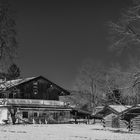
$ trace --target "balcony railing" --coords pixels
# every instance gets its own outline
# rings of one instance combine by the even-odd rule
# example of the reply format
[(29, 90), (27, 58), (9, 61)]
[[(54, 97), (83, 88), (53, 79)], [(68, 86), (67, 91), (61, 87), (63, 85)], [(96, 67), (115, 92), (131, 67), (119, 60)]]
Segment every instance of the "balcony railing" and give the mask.
[(52, 106), (65, 106), (66, 104), (66, 103), (61, 101), (47, 100), (41, 100), (27, 99), (8, 99), (10, 98), (6, 99), (8, 98), (4, 99), (6, 98), (1, 98), (0, 100), (0, 104), (13, 105), (37, 105)]

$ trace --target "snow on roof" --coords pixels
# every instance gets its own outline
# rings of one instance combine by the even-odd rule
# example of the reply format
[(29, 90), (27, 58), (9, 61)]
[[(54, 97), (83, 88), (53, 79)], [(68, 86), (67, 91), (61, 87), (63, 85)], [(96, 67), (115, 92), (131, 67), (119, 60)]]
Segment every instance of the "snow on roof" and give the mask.
[(118, 105), (109, 105), (109, 107), (113, 109), (119, 113), (131, 107), (131, 106)]
[(104, 106), (98, 106), (94, 109), (96, 110), (93, 110), (92, 115), (94, 115), (102, 110), (103, 110)]
[(0, 83), (0, 90), (4, 90), (4, 89), (13, 87), (25, 82), (26, 82), (35, 78), (36, 77), (29, 77), (31, 78), (26, 78), (13, 80), (8, 81)]
[(96, 109), (101, 109), (105, 106), (97, 106)]

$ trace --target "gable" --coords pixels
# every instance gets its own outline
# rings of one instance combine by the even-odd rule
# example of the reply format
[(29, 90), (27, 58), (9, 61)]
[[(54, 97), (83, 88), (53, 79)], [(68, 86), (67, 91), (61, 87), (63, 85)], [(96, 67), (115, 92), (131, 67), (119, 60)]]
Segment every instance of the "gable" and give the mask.
[(107, 116), (111, 114), (116, 114), (117, 115), (121, 112), (127, 109), (128, 107), (129, 106), (117, 105), (109, 105), (105, 106), (96, 113), (95, 114), (94, 116), (98, 118), (102, 118)]
[(104, 119), (112, 120), (113, 117), (117, 117), (117, 115), (113, 113), (110, 114), (104, 117)]
[(39, 77), (35, 77), (27, 78), (19, 79), (8, 81), (7, 81), (4, 83), (0, 84), (0, 89), (2, 90), (6, 90), (14, 87), (18, 87), (22, 85), (26, 85), (32, 82), (38, 81), (43, 82), (47, 84), (48, 88), (51, 87), (52, 87), (56, 90), (58, 91), (59, 95), (59, 96), (68, 95), (70, 94), (68, 91), (54, 83), (47, 79), (41, 76), (37, 76)]
[(120, 117), (125, 120), (130, 120), (135, 117), (139, 115), (140, 115), (140, 105), (136, 105), (138, 106), (133, 106), (124, 111), (120, 113)]
[(118, 113), (120, 113), (129, 108), (129, 106), (119, 105), (109, 105), (110, 109), (111, 108)]

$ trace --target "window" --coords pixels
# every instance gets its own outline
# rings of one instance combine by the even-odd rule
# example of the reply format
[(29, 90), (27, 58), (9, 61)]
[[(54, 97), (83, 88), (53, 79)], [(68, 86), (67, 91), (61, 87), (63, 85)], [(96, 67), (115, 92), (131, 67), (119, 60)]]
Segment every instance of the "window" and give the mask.
[(43, 113), (42, 116), (46, 116), (46, 113)]
[(10, 93), (9, 96), (9, 98), (13, 98), (13, 93)]
[(38, 94), (38, 82), (37, 81), (33, 83), (33, 92), (35, 95)]
[(22, 116), (23, 114), (23, 118), (28, 118), (28, 112), (23, 112)]
[(38, 113), (36, 112), (34, 112), (34, 117), (37, 117), (38, 115)]

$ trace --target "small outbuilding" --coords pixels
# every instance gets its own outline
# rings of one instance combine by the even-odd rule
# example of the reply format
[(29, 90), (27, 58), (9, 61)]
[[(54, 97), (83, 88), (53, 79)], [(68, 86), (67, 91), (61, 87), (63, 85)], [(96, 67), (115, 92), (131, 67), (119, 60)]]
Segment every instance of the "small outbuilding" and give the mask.
[(129, 130), (134, 131), (140, 131), (140, 104), (136, 104), (138, 105), (133, 106), (130, 108), (122, 112), (121, 113), (120, 115), (121, 119), (122, 119), (128, 122), (128, 126)]
[(106, 106), (105, 106), (94, 115), (93, 116), (94, 119), (100, 119), (104, 127), (120, 128), (125, 128), (127, 124), (125, 121), (126, 120), (122, 120), (119, 118), (119, 114), (123, 111), (129, 108), (129, 106), (117, 105), (108, 105)]

